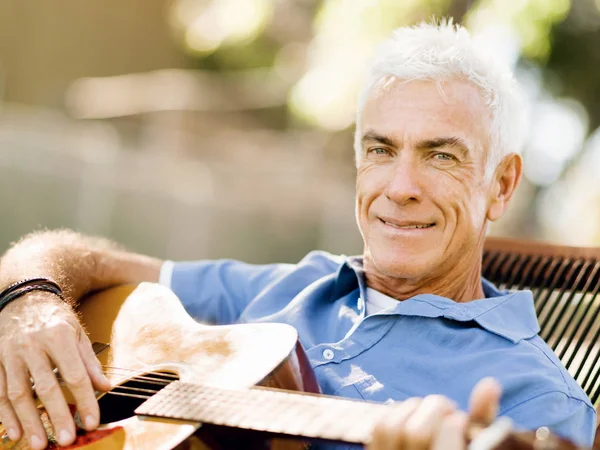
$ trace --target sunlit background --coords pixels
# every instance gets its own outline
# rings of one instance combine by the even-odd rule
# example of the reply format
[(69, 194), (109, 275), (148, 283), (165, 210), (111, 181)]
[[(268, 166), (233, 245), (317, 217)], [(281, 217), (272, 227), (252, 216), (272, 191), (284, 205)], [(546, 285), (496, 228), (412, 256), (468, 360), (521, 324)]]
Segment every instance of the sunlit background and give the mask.
[(494, 226), (491, 233), (578, 245), (600, 245), (600, 0), (141, 0), (65, 1), (3, 0), (0, 6), (0, 251), (24, 233), (44, 227), (67, 227), (116, 239), (136, 251), (176, 259), (234, 257), (253, 262), (296, 261), (315, 247), (343, 254), (361, 253), (361, 243), (354, 219), (354, 176), (352, 134), (356, 94), (367, 61), (375, 46), (396, 27), (448, 14), (464, 25), (498, 58), (512, 66), (527, 95), (530, 133), (524, 154), (525, 178), (509, 214)]

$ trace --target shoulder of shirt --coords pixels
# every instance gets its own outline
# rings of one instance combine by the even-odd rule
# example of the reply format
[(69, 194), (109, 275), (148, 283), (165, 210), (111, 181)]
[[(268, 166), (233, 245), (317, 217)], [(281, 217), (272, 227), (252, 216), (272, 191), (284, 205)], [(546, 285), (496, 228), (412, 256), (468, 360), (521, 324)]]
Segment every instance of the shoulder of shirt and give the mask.
[(336, 272), (346, 263), (347, 257), (343, 255), (335, 255), (325, 251), (320, 250), (316, 250), (308, 253), (298, 262), (294, 264), (282, 263), (269, 265), (275, 269), (274, 274), (276, 274), (279, 281), (285, 278), (291, 277), (291, 279), (314, 279), (329, 275)]
[(302, 259), (297, 265), (322, 264), (332, 267), (338, 267), (342, 264), (346, 262), (347, 258), (345, 255), (335, 255), (323, 250), (315, 250), (310, 252), (305, 256)]
[[(531, 401), (549, 396), (553, 396), (552, 398), (556, 398), (555, 396), (561, 396), (572, 402), (573, 407), (579, 407), (584, 406), (587, 411), (594, 416), (597, 414), (596, 410), (587, 397), (583, 398), (575, 396), (571, 396), (562, 390), (544, 390), (546, 391), (537, 392), (533, 395), (525, 399), (521, 399), (513, 404), (508, 405), (498, 412), (500, 416), (509, 415), (511, 411), (528, 404)], [(566, 410), (561, 412), (567, 415), (571, 412)]]
[(554, 392), (560, 392), (572, 399), (581, 401), (593, 409), (591, 401), (585, 392), (573, 377), (569, 373), (558, 357), (539, 335), (537, 335), (529, 339), (524, 340), (523, 342), (530, 345), (545, 356), (550, 364), (554, 367), (557, 373), (558, 377), (554, 378), (552, 383), (547, 385), (546, 389), (541, 391), (537, 391), (536, 396), (547, 394)]

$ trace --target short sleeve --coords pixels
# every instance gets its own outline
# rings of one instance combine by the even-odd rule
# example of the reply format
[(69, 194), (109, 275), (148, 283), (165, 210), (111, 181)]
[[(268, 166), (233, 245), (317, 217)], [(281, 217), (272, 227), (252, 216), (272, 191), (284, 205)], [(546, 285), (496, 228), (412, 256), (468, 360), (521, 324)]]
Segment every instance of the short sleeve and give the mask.
[(500, 414), (510, 417), (517, 424), (525, 429), (532, 430), (545, 426), (558, 435), (571, 441), (580, 446), (591, 447), (595, 436), (596, 420), (596, 413), (593, 407), (582, 400), (569, 396), (559, 391), (554, 391), (534, 397)]
[(234, 323), (248, 304), (264, 289), (293, 270), (294, 265), (285, 264), (254, 265), (232, 260), (211, 260), (191, 262), (168, 262), (161, 271), (161, 282), (169, 287), (178, 296), (186, 310), (194, 318), (202, 322), (221, 325)]

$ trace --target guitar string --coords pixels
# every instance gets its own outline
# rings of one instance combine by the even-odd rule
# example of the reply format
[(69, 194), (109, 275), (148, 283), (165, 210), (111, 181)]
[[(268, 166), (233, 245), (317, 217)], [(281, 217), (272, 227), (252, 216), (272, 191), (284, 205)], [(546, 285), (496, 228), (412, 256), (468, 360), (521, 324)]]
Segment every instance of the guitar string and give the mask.
[[(179, 379), (178, 375), (170, 373), (149, 371), (143, 373), (145, 374), (132, 377), (125, 381), (126, 382), (134, 381), (139, 384), (146, 384), (166, 386), (172, 382)], [(118, 385), (106, 392), (106, 395), (113, 395), (131, 398), (135, 398), (145, 400), (149, 399), (155, 394), (159, 392), (162, 388), (157, 390), (140, 388), (129, 386)], [(122, 368), (113, 366), (102, 365), (107, 374), (125, 375), (124, 372), (133, 373), (139, 373), (139, 370)], [(140, 392), (144, 392), (152, 395), (147, 395), (132, 393), (129, 391)], [(147, 375), (155, 375), (159, 378), (152, 377)], [(166, 381), (165, 379), (171, 379), (171, 381)], [(120, 391), (115, 391), (117, 389)]]
[[(169, 381), (162, 380), (158, 378), (147, 377), (143, 376), (139, 376), (135, 377), (131, 377), (123, 381), (126, 382), (131, 381), (135, 381), (140, 384), (144, 384), (162, 386), (166, 386), (177, 379)], [(59, 376), (56, 377), (60, 381), (65, 381)], [(117, 373), (115, 375), (123, 375)], [(109, 374), (109, 371), (104, 373)]]
[[(145, 385), (156, 385), (164, 387), (179, 379), (179, 376), (173, 373), (149, 371), (137, 376), (132, 377), (126, 380), (125, 383), (134, 381), (136, 384)], [(163, 388), (155, 389), (148, 389), (122, 385), (117, 385), (110, 389), (106, 394), (133, 398), (148, 399), (153, 395), (159, 392)], [(140, 372), (139, 370), (122, 368), (108, 365), (102, 365), (106, 374), (113, 374), (122, 376)], [(147, 393), (152, 395), (144, 395), (139, 393)], [(154, 377), (147, 375), (154, 375)]]
[[(110, 390), (106, 392), (106, 395), (111, 395), (129, 398), (134, 398), (142, 400), (147, 400), (160, 391), (160, 389), (156, 390), (150, 389), (138, 388), (130, 386), (117, 385)], [(137, 376), (129, 379), (126, 382), (134, 381), (140, 384), (156, 384), (165, 386), (171, 383), (157, 378), (142, 376)], [(169, 377), (174, 380), (178, 379), (178, 376), (170, 373), (152, 372), (146, 372), (145, 375), (156, 375), (160, 377)], [(114, 373), (118, 374), (120, 372), (140, 372), (132, 369), (123, 369), (116, 367), (102, 366), (109, 369)], [(144, 395), (145, 392), (151, 395)]]
[[(123, 393), (110, 391), (106, 394), (114, 395), (131, 398), (135, 398), (139, 399), (146, 400), (152, 397), (152, 396), (143, 395), (137, 394), (133, 394)], [(510, 433), (510, 436), (518, 438), (521, 437), (517, 434), (513, 432), (514, 433)]]
[[(147, 384), (163, 385), (167, 385), (171, 382), (177, 380), (175, 379), (167, 381), (163, 379), (144, 376), (138, 376), (136, 377), (129, 378), (132, 379), (141, 380), (141, 382), (147, 382)], [(117, 372), (105, 372), (105, 374), (124, 375)]]
[[(141, 398), (147, 399), (159, 392), (162, 389), (151, 389), (137, 388), (129, 386), (118, 385), (105, 392), (105, 394), (113, 395), (117, 395), (126, 397)], [(138, 392), (147, 393), (152, 395), (136, 394)]]
[[(117, 367), (114, 366), (102, 365), (103, 368), (115, 371), (129, 372), (138, 373), (141, 371), (139, 370), (133, 369), (129, 369)], [(145, 372), (145, 373), (153, 375), (157, 375), (161, 377), (172, 378), (177, 379), (178, 377), (177, 375), (172, 373), (166, 372), (160, 372), (148, 371), (150, 372)]]
[[(122, 385), (117, 385), (105, 393), (105, 395), (109, 395), (146, 400), (150, 399), (153, 395), (157, 394), (162, 388), (158, 389), (148, 389)], [(157, 378), (138, 376), (127, 379), (125, 382), (129, 382), (133, 381), (139, 384), (162, 385), (160, 386), (164, 387), (172, 382), (168, 382), (161, 380), (159, 382)], [(159, 372), (147, 372), (147, 374), (162, 376), (166, 375), (171, 377), (175, 380), (178, 376), (170, 374), (166, 374)], [(130, 369), (123, 369), (122, 372), (140, 372)], [(117, 373), (122, 369), (114, 367), (110, 369)], [(241, 401), (240, 405), (244, 403)]]
[(105, 394), (110, 395), (114, 395), (126, 397), (131, 398), (138, 398), (146, 400), (152, 397), (152, 396), (141, 395), (137, 394), (133, 394), (123, 393), (110, 391)]
[[(110, 389), (112, 390), (106, 392), (106, 394), (123, 396), (128, 397), (148, 399), (153, 395), (159, 392), (162, 388), (156, 389), (148, 389), (122, 385), (117, 385)], [(163, 379), (151, 377), (141, 376), (132, 377), (125, 381), (125, 383), (134, 381), (138, 384), (156, 385), (164, 387), (179, 378), (176, 375), (160, 373), (161, 372), (148, 372), (148, 374), (155, 374), (160, 376), (167, 375), (173, 378), (170, 382)], [(152, 395), (147, 396), (139, 394), (135, 392), (144, 392)], [(61, 377), (57, 375), (58, 381), (63, 381)], [(129, 369), (122, 369), (125, 371), (129, 371), (136, 372)], [(120, 374), (117, 372), (113, 371), (113, 373)], [(120, 368), (112, 368), (116, 370)], [(114, 390), (120, 390), (117, 392)], [(106, 373), (111, 373), (107, 371)]]
[[(139, 384), (166, 386), (175, 380), (180, 379), (178, 375), (170, 373), (149, 371), (151, 372), (144, 372), (144, 374), (129, 378), (126, 382), (133, 381)], [(135, 393), (136, 392), (145, 392), (154, 395), (161, 389), (149, 389), (137, 388), (130, 386), (118, 385), (106, 393), (112, 395), (116, 395), (135, 398), (149, 399), (151, 395), (148, 396)], [(110, 374), (122, 375), (141, 372), (138, 370), (105, 365), (101, 365), (105, 369), (105, 373)], [(116, 388), (120, 391), (115, 392)]]
[[(173, 381), (180, 379), (176, 374), (161, 372), (156, 372), (150, 371), (143, 374), (129, 378), (123, 382), (134, 382), (141, 385), (156, 385), (164, 387), (168, 385)], [(122, 385), (117, 385), (105, 393), (108, 395), (113, 395), (132, 398), (147, 399), (151, 398), (154, 394), (158, 393), (162, 388), (156, 389), (148, 389)], [(124, 376), (126, 371), (128, 376), (131, 373), (139, 373), (140, 370), (120, 368), (119, 367), (103, 365), (102, 368), (108, 369), (104, 373)], [(148, 376), (146, 375), (154, 375), (157, 377)], [(166, 381), (165, 378), (170, 379), (170, 381)], [(143, 395), (145, 393), (152, 395)]]
[(157, 390), (141, 388), (140, 388), (129, 386), (117, 385), (110, 390), (113, 391), (116, 389), (135, 392), (141, 392), (146, 393), (155, 394), (159, 391)]
[[(103, 393), (109, 395), (115, 395), (134, 398), (138, 398), (147, 399), (151, 398), (154, 394), (158, 393), (161, 389), (154, 390), (152, 389), (137, 388), (129, 386), (118, 385)], [(129, 392), (146, 392), (152, 395), (146, 395), (131, 393)]]

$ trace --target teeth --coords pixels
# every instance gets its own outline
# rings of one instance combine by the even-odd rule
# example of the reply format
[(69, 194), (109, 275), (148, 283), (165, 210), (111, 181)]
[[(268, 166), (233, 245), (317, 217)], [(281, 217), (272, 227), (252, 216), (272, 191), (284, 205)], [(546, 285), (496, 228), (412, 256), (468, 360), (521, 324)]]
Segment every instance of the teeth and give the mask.
[(387, 224), (394, 227), (402, 229), (422, 229), (431, 227), (433, 224), (418, 225), (404, 226), (399, 226), (388, 222), (384, 222)]
[(404, 226), (400, 228), (405, 228), (410, 229), (417, 228), (421, 229), (422, 228), (427, 228), (431, 225), (416, 225), (412, 226)]

